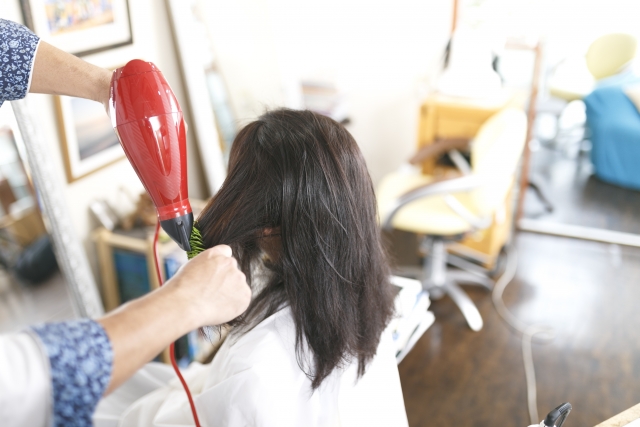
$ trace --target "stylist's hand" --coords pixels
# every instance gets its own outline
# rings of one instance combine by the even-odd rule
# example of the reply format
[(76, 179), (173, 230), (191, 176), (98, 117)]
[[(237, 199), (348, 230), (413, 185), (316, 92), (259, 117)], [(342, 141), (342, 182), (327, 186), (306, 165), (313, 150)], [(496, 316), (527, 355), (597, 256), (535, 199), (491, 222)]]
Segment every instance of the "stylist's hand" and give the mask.
[(231, 247), (224, 245), (220, 245), (203, 252), (184, 265), (174, 277), (164, 287), (174, 287), (184, 301), (188, 303), (188, 314), (194, 316), (194, 320), (198, 327), (225, 323), (237, 317), (247, 309), (251, 299), (251, 290), (247, 284), (245, 275), (238, 269), (236, 260), (232, 256)]
[(154, 357), (166, 346), (188, 332), (203, 326), (219, 324), (232, 320), (246, 310), (252, 296), (243, 273), (238, 270), (236, 262), (231, 256), (231, 249), (227, 246), (218, 246), (202, 253), (182, 267), (176, 275), (165, 283), (162, 287), (142, 297), (127, 303), (98, 320), (109, 337), (114, 355), (113, 370), (107, 393), (119, 386), (137, 370)]

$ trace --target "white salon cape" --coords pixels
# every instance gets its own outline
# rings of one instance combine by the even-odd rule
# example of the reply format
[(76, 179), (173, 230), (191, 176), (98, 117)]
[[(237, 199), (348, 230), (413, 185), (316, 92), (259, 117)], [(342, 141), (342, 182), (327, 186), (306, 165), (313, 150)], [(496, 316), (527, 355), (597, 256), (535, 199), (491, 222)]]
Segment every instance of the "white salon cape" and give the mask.
[(21, 426), (38, 427), (48, 425), (51, 419), (51, 381), (48, 358), (41, 348), (37, 339), (27, 332), (0, 336), (0, 426)]
[[(389, 332), (383, 334), (377, 353), (363, 377), (356, 381), (357, 362), (332, 373), (315, 392), (311, 393), (311, 382), (298, 365), (295, 350), (295, 329), (289, 308), (284, 308), (238, 338), (231, 333), (209, 365), (193, 364), (182, 373), (193, 394), (201, 425), (208, 427), (315, 427), (334, 426), (347, 427), (368, 426), (403, 427), (408, 426), (393, 345)], [(94, 415), (95, 427), (191, 426), (194, 422), (186, 396), (170, 366), (159, 364), (149, 364), (115, 392), (101, 401)]]

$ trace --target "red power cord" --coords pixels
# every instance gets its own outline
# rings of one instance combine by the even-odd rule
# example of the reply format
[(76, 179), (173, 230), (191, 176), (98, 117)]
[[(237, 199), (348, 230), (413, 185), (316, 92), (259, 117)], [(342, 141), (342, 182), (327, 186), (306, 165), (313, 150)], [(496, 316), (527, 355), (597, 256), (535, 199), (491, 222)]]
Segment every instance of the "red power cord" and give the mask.
[[(175, 342), (170, 345), (170, 358), (172, 366), (180, 381), (184, 389), (188, 399), (194, 419), (196, 427), (201, 427), (193, 399), (191, 393), (185, 380), (184, 379), (176, 362), (175, 355)], [(159, 265), (159, 261), (157, 253), (157, 245), (160, 227), (160, 222), (158, 219), (156, 226), (153, 244), (153, 252), (156, 272), (160, 286), (164, 285)]]

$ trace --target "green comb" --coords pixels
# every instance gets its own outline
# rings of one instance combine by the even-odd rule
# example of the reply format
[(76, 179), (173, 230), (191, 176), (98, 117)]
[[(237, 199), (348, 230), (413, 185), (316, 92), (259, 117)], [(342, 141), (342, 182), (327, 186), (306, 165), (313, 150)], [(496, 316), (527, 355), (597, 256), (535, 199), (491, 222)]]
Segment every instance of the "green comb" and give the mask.
[(197, 222), (195, 222), (190, 236), (189, 242), (191, 247), (191, 251), (187, 251), (187, 255), (189, 260), (193, 258), (206, 249), (204, 245), (201, 233), (197, 226)]

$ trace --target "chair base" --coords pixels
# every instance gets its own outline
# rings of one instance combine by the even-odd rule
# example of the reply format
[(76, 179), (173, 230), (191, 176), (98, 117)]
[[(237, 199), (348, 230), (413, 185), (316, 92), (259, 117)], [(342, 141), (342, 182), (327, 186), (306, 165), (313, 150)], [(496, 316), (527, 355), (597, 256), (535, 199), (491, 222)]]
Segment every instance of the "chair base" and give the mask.
[[(423, 289), (428, 292), (431, 299), (436, 300), (448, 294), (462, 313), (470, 328), (475, 331), (481, 330), (483, 326), (483, 320), (476, 306), (466, 293), (461, 289), (460, 284), (481, 286), (489, 291), (493, 289), (494, 282), (485, 274), (482, 268), (461, 258), (447, 254), (444, 237), (436, 236), (426, 236), (422, 243), (422, 248), (426, 254), (424, 259), (423, 268), (420, 273)], [(447, 268), (447, 263), (459, 268), (455, 269)]]

